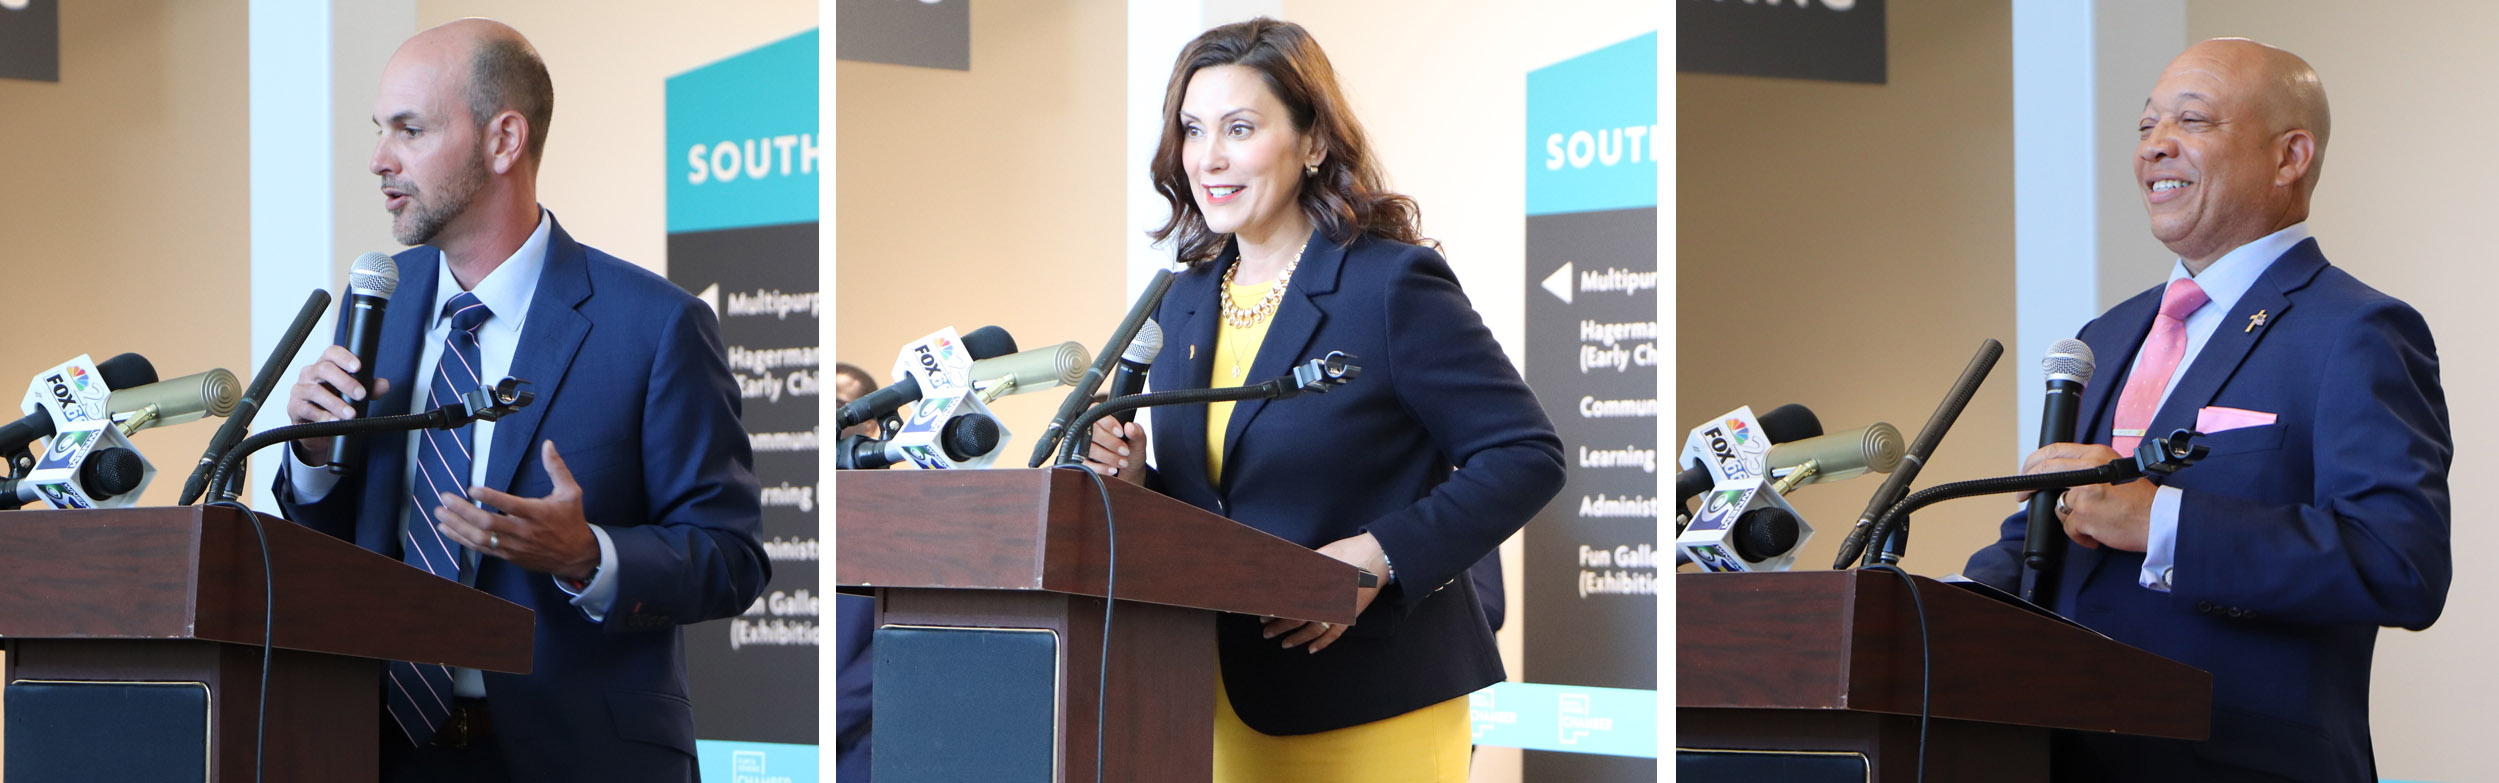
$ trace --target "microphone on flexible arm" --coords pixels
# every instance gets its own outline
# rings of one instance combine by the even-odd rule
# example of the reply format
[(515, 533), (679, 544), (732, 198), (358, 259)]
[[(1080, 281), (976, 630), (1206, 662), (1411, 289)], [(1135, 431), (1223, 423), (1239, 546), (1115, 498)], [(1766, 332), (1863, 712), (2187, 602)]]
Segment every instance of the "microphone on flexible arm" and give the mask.
[[(1150, 318), (1143, 323), (1135, 337), (1120, 355), (1118, 368), (1110, 382), (1108, 400), (1143, 393), (1149, 370), (1163, 346), (1163, 332), (1158, 323)], [(1123, 424), (1133, 422), (1136, 410), (1120, 410), (1112, 417)]]
[(1086, 410), (1093, 394), (1110, 371), (1110, 364), (1118, 359), (1117, 351), (1130, 344), (1168, 291), (1174, 278), (1170, 270), (1156, 270), (1149, 280), (1143, 294), (1135, 301), (1097, 357), (1095, 362), (1072, 387), (1035, 445), (1028, 467), (1037, 468), (1050, 460), (1053, 451), (1068, 434), (1067, 425)]
[(1016, 353), (1015, 340), (1003, 329), (993, 325), (981, 327), (957, 337), (949, 327), (908, 344), (899, 352), (893, 382), (842, 407), (837, 412), (837, 431), (864, 422), (880, 419), (923, 397), (927, 386), (967, 387), (971, 385), (966, 376), (970, 367), (978, 361)]
[[(1868, 544), (1868, 536), (1876, 521), (1907, 493), (1908, 489), (1945, 434), (1972, 398), (2004, 350), (2000, 342), (1984, 338), (1979, 349), (1909, 448), (1900, 465), (1876, 491), (1858, 521), (1844, 540), (1833, 566), (1834, 570), (1844, 570), (1863, 555)], [(1878, 548), (1890, 546), (1892, 542), (1875, 542)]]
[(95, 379), (87, 379), (78, 359), (38, 374), (22, 409), (27, 415), (0, 427), (0, 454), (14, 454), (28, 447), (35, 439), (54, 436), (63, 421), (81, 421), (110, 415), (109, 401), (112, 390), (144, 386), (157, 381), (156, 371), (148, 360), (136, 353), (123, 353), (94, 364)]
[[(2095, 358), (2089, 346), (2081, 340), (2069, 338), (2055, 343), (2041, 361), (2047, 384), (2039, 445), (2043, 447), (2060, 442), (2075, 442), (2081, 394), (2096, 370)], [(2024, 551), (2025, 575), (2021, 585), (2022, 597), (2037, 606), (2054, 594), (2057, 565), (2065, 540), (2062, 523), (2055, 511), (2064, 490), (2042, 490), (2030, 498)]]
[(211, 440), (193, 474), (187, 479), (177, 505), (191, 505), (206, 490), (210, 474), (214, 472), (221, 457), (243, 439), (261, 404), (309, 335), (331, 298), (327, 291), (316, 288), (309, 296), (293, 322), (256, 373), (246, 392)]
[[(387, 253), (367, 252), (354, 261), (349, 274), (349, 293), (339, 300), (340, 318), (345, 325), (345, 348), (358, 359), (358, 369), (352, 374), (357, 383), (369, 391), (365, 398), (348, 400), (357, 418), (365, 417), (370, 401), (386, 305), (398, 286), (399, 273), (393, 257)], [(332, 474), (346, 474), (361, 460), (360, 436), (340, 436), (332, 441), (331, 455), (324, 468)]]
[(239, 401), (242, 389), (235, 375), (226, 369), (218, 368), (177, 378), (115, 391), (107, 400), (111, 414), (126, 436), (143, 429), (181, 424), (207, 417), (225, 417), (230, 415)]

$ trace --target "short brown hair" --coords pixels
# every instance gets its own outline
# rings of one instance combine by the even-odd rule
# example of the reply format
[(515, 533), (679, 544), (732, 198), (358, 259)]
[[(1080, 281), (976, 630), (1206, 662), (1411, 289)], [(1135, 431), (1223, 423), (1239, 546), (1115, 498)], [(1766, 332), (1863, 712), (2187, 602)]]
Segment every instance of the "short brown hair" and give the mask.
[(552, 112), (553, 98), (551, 79), (542, 59), (530, 44), (518, 38), (491, 37), (480, 42), (472, 59), (467, 99), (473, 120), (482, 130), (495, 115), (507, 109), (520, 113), (529, 127), (528, 152), (532, 160), (541, 160)]

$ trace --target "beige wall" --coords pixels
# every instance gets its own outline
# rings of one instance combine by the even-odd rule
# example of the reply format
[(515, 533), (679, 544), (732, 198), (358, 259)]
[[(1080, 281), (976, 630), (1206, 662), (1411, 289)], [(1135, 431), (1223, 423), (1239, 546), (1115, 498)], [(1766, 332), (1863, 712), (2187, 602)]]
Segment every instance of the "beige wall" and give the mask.
[[(1125, 251), (1123, 162), (1124, 3), (1086, 0), (972, 3), (971, 71), (957, 71), (846, 61), (836, 63), (838, 105), (836, 355), (887, 382), (897, 349), (946, 325), (965, 331), (992, 324), (1005, 328), (1026, 349), (1074, 340), (1096, 350), (1129, 307), (1120, 272)], [(1061, 389), (1002, 398), (993, 407), (1013, 437), (998, 462), (1020, 468), (1063, 395)]]
[[(62, 82), (0, 81), (0, 279), (22, 293), (9, 338), (0, 347), (0, 381), (13, 419), (22, 379), (84, 351), (99, 360), (126, 351), (147, 356), (165, 378), (223, 366), (247, 377), (258, 358), (248, 356), (247, 83), (244, 1), (124, 0), (67, 4), (61, 22)], [(206, 423), (144, 431), (132, 440), (161, 472), (142, 499), (149, 505), (170, 505), (215, 428)]]
[[(2014, 341), (2010, 5), (1997, 2), (1943, 6), (1907, 2), (1889, 6), (1889, 84), (1865, 85), (1696, 74), (1676, 78), (1676, 423), (1684, 429), (1743, 404), (1760, 412), (1790, 402), (1808, 405), (1832, 432), (1887, 420), (1914, 439), (1983, 338)], [(2014, 472), (2016, 433), (2036, 430), (2015, 422), (2014, 364), (2032, 360), (2007, 354), (1922, 471), (1918, 487)], [(1981, 499), (1941, 504), (1918, 515), (1905, 568), (1935, 577), (1959, 571), (1969, 554), (1993, 540), (2011, 502)], [(1817, 532), (1796, 568), (1825, 569), (1881, 476), (1801, 489), (1790, 500)]]
[[(540, 178), (540, 198), (576, 239), (646, 268), (665, 272), (665, 80), (670, 77), (805, 31), (818, 25), (817, 4), (811, 0), (747, 0), (724, 4), (692, 4), (662, 0), (614, 0), (589, 4), (564, 0), (418, 0), (417, 24), (420, 29), (467, 16), (487, 16), (514, 26), (532, 41), (547, 63), (558, 95)], [(371, 96), (370, 87), (352, 107), (361, 115)], [(384, 233), (374, 247), (393, 247)]]
[(2332, 262), (2380, 290), (2415, 305), (2438, 338), (2456, 452), (2452, 474), (2454, 578), (2445, 614), (2428, 632), (2382, 629), (2373, 672), (2372, 728), (2380, 774), (2393, 779), (2456, 781), (2490, 779), (2494, 769), (2486, 739), (2491, 699), (2499, 693), (2499, 673), (2486, 663), (2499, 638), (2499, 530), (2486, 522), (2499, 512), (2499, 495), (2478, 480), (2498, 467), (2492, 446), (2499, 441), (2499, 423), (2476, 392), (2499, 380), (2494, 351), (2475, 314), (2489, 308), (2488, 292), (2499, 279), (2491, 266), (2487, 226), (2494, 201), (2484, 178), (2487, 129), (2499, 124), (2486, 74), (2499, 70), (2499, 55), (2489, 44), (2499, 11), (2480, 3), (2229, 2), (2189, 0), (2187, 38), (2245, 36), (2284, 47), (2311, 61), (2325, 83), (2334, 114), (2333, 133), (2310, 225)]

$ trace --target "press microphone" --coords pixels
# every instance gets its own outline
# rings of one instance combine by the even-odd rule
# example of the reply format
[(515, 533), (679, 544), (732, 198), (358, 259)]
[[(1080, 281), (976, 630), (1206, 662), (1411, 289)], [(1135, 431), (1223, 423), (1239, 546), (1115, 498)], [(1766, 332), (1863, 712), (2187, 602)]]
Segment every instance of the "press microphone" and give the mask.
[(1710, 489), (1690, 525), (1675, 538), (1679, 562), (1695, 562), (1708, 572), (1764, 572), (1788, 570), (1814, 531), (1764, 477), (1756, 476), (1722, 482)]
[(1768, 473), (1778, 479), (1774, 486), (1782, 495), (1807, 485), (1847, 480), (1869, 472), (1890, 473), (1899, 465), (1904, 452), (1904, 440), (1896, 427), (1886, 421), (1833, 434), (1779, 443), (1768, 454)]
[[(2081, 394), (2096, 368), (2093, 352), (2084, 341), (2070, 338), (2056, 342), (2042, 360), (2042, 369), (2047, 378), (2039, 446), (2044, 447), (2054, 443), (2075, 441)], [(2054, 562), (2064, 543), (2063, 526), (2054, 511), (2064, 490), (2046, 490), (2035, 493), (2029, 502), (2023, 561), (2033, 576), (2023, 584), (2024, 598), (2036, 603), (2040, 595), (2054, 592), (2041, 589), (2054, 579)]]
[(225, 417), (231, 414), (241, 395), (241, 386), (235, 375), (226, 369), (220, 368), (172, 379), (114, 391), (108, 399), (111, 414), (126, 436), (147, 428), (181, 424), (211, 416)]
[[(340, 318), (344, 324), (345, 348), (358, 359), (358, 368), (353, 374), (356, 383), (371, 392), (386, 306), (398, 286), (399, 272), (392, 255), (379, 252), (366, 252), (354, 261), (349, 274), (349, 294), (339, 300)], [(334, 437), (326, 470), (333, 474), (344, 474), (353, 470), (360, 458), (360, 436)], [(365, 398), (348, 400), (356, 418), (365, 417), (372, 394), (368, 393)]]
[(120, 496), (128, 495), (142, 486), (147, 475), (147, 466), (134, 449), (120, 447), (106, 447), (94, 451), (81, 461), (71, 475), (77, 483), (76, 492), (90, 502), (86, 505), (78, 505), (57, 482), (31, 476), (27, 479), (0, 481), (0, 510), (15, 510), (30, 502), (42, 501), (62, 509), (91, 507)]
[[(1833, 569), (1845, 569), (1863, 555), (1873, 524), (1906, 494), (1926, 460), (1966, 406), (2003, 352), (2002, 344), (1993, 339), (1984, 339), (1979, 349), (1904, 455), (1902, 463), (1875, 492), (1858, 521), (1844, 540), (1834, 564)], [(1873, 542), (1880, 546), (1886, 542)]]
[[(839, 469), (881, 469), (894, 464), (909, 462), (928, 468), (923, 459), (937, 463), (939, 469), (968, 466), (994, 454), (1002, 442), (1003, 428), (989, 415), (974, 412), (949, 417), (931, 431), (934, 437), (905, 442), (898, 432), (896, 438), (884, 441), (871, 441), (861, 438), (848, 442), (837, 460)], [(932, 450), (928, 455), (914, 455), (914, 448)]]
[[(111, 416), (108, 401), (113, 390), (143, 386), (156, 382), (156, 370), (144, 357), (134, 353), (122, 353), (90, 366), (84, 356), (36, 375), (21, 409), (25, 413), (23, 417), (0, 427), (0, 453), (13, 453), (29, 446), (35, 439), (54, 436), (62, 423), (99, 419)], [(94, 377), (88, 377), (86, 367), (94, 368)]]
[(1042, 390), (1076, 382), (1092, 359), (1090, 353), (1080, 342), (1068, 341), (1059, 344), (976, 361), (971, 364), (969, 374), (974, 388), (981, 390), (983, 401), (993, 401), (1000, 397)]
[(315, 288), (307, 298), (293, 322), (256, 373), (245, 393), (211, 440), (194, 471), (186, 481), (177, 505), (190, 505), (205, 491), (208, 480), (222, 456), (246, 436), (250, 422), (284, 370), (301, 347), (330, 301), (327, 291)]
[(1004, 329), (993, 325), (979, 328), (956, 338), (951, 326), (906, 345), (899, 354), (893, 382), (842, 407), (837, 412), (837, 431), (864, 422), (879, 419), (924, 396), (923, 377), (943, 378), (943, 385), (969, 387), (968, 378), (962, 377), (974, 361), (1016, 354), (1015, 341)]
[[(1111, 379), (1108, 398), (1112, 399), (1140, 393), (1144, 390), (1147, 375), (1151, 365), (1158, 356), (1163, 344), (1163, 333), (1158, 323), (1149, 317), (1141, 326), (1136, 336), (1121, 354), (1118, 367)], [(1136, 411), (1124, 410), (1113, 415), (1122, 425), (1133, 421)]]
[[(1729, 472), (1710, 463), (1723, 450), (1725, 459), (1741, 459), (1738, 455), (1755, 436), (1748, 432), (1739, 434), (1736, 429), (1758, 429), (1760, 455), (1765, 458), (1772, 445), (1824, 435), (1822, 425), (1810, 408), (1792, 403), (1778, 407), (1757, 417), (1751, 415), (1749, 406), (1731, 411), (1691, 430), (1680, 461), (1685, 467), (1677, 476), (1676, 508), (1680, 509), (1692, 498), (1727, 477)], [(1759, 471), (1746, 469), (1734, 472), (1749, 476)]]

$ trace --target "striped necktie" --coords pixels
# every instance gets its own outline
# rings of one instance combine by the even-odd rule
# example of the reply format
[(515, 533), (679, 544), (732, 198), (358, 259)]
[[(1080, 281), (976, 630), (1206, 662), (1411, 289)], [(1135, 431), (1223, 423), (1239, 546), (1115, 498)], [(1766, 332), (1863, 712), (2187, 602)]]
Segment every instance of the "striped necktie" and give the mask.
[[(441, 492), (465, 497), (472, 469), (473, 423), (450, 430), (423, 430), (416, 472), (410, 487), (412, 503), (403, 538), (403, 561), (441, 577), (465, 582), (464, 572), (472, 568), (465, 550), (435, 528)], [(450, 712), (453, 679), (448, 666), (394, 661), (387, 666), (386, 708), (415, 746), (425, 745)], [(461, 292), (448, 301), (443, 311), (451, 326), (428, 388), (436, 408), (480, 388), (480, 349), (475, 330), (493, 315), (473, 293)]]

